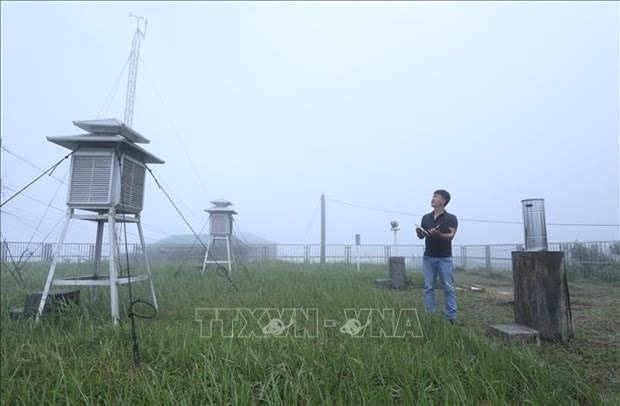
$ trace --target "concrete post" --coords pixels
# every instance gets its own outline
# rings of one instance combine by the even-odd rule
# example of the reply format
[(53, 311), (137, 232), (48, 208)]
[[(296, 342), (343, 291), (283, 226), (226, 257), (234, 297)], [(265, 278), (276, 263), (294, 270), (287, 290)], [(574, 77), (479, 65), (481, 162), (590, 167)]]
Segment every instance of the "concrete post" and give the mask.
[(400, 256), (389, 257), (389, 272), (390, 278), (392, 282), (392, 288), (397, 289), (404, 289), (406, 285), (405, 257)]
[(467, 251), (466, 246), (462, 246), (461, 249), (461, 266), (464, 268), (462, 269), (467, 269)]
[(514, 282), (514, 310), (516, 323), (538, 330), (542, 338), (554, 341), (567, 341), (573, 336), (568, 287), (563, 262), (564, 252), (536, 251), (513, 251), (512, 256), (512, 266)]
[(487, 270), (491, 270), (491, 247), (488, 245), (486, 245), (485, 248), (485, 262), (486, 268)]

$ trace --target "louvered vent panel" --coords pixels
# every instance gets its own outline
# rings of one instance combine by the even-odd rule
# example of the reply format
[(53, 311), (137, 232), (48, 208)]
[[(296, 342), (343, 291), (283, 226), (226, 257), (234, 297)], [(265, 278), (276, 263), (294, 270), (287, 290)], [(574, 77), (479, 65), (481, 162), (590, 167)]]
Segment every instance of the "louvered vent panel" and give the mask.
[(230, 219), (228, 215), (224, 214), (211, 214), (211, 234), (222, 234), (226, 235), (231, 233), (230, 226), (229, 228), (230, 223)]
[(143, 207), (143, 203), (145, 174), (145, 168), (140, 164), (127, 157), (123, 161), (123, 171), (121, 181), (122, 200), (117, 207), (121, 212), (124, 208), (125, 212), (137, 213), (141, 211)]
[(72, 172), (69, 199), (69, 203), (73, 205), (85, 204), (87, 208), (92, 205), (109, 204), (110, 200), (110, 185), (112, 174), (113, 155), (79, 155), (75, 154), (73, 158)]

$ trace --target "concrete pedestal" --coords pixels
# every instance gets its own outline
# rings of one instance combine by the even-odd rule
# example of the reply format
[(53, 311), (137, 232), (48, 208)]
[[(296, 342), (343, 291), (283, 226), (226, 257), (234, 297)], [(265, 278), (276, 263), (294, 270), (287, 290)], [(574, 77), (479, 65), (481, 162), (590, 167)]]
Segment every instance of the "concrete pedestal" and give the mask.
[(389, 257), (389, 275), (392, 282), (392, 287), (396, 289), (404, 289), (406, 286), (405, 258), (401, 256), (396, 256), (392, 257)]
[(567, 341), (573, 336), (572, 323), (569, 304), (569, 295), (565, 271), (563, 267), (563, 252), (539, 251), (541, 252), (515, 251), (512, 255), (512, 266), (514, 282), (514, 310), (516, 323), (537, 330), (543, 339), (554, 341)]
[(375, 284), (377, 287), (384, 288), (391, 288), (392, 286), (392, 280), (390, 279), (375, 279)]
[[(71, 290), (69, 291), (50, 291), (43, 312), (44, 314), (52, 310), (63, 309), (70, 305), (79, 303), (80, 299), (80, 290)], [(28, 318), (36, 315), (42, 295), (42, 292), (30, 292), (32, 293), (27, 293), (24, 302), (24, 306), (11, 309), (10, 316), (15, 319), (22, 318)]]
[(506, 341), (511, 342), (525, 343), (534, 342), (540, 345), (540, 335), (538, 331), (518, 324), (502, 324), (500, 325), (490, 325), (488, 331), (488, 335), (498, 337)]

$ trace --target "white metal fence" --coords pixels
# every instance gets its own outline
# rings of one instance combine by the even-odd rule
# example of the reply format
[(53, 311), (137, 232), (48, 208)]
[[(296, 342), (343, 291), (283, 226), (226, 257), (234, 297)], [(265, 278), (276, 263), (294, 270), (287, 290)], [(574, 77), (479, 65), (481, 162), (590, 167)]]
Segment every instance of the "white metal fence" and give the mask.
[[(421, 267), (424, 247), (420, 245), (340, 245), (325, 245), (325, 262), (329, 263), (366, 264), (387, 264), (390, 256), (401, 256), (405, 258), (406, 267), (410, 269)], [(317, 244), (293, 244), (253, 245), (239, 244), (232, 247), (235, 261), (243, 263), (276, 261), (315, 264), (321, 263), (321, 246)], [(521, 243), (494, 245), (453, 245), (453, 257), (455, 266), (464, 269), (482, 268), (500, 270), (511, 270), (511, 252), (524, 249)], [(568, 264), (583, 264), (620, 265), (620, 241), (550, 243), (549, 251), (563, 251)], [(40, 243), (8, 242), (0, 243), (0, 257), (3, 266), (24, 264), (28, 262), (47, 263), (51, 262), (56, 248), (56, 243)], [(200, 265), (205, 255), (205, 248), (198, 244), (148, 244), (146, 248), (149, 262), (195, 262)], [(59, 261), (77, 263), (87, 263), (94, 262), (95, 248), (93, 243), (65, 243), (61, 248)], [(115, 248), (122, 257), (127, 253), (134, 258), (142, 256), (140, 245), (135, 244), (127, 246), (120, 245)], [(223, 258), (223, 249), (215, 246), (211, 252), (217, 260)], [(109, 254), (109, 245), (104, 244), (102, 253), (104, 260)]]

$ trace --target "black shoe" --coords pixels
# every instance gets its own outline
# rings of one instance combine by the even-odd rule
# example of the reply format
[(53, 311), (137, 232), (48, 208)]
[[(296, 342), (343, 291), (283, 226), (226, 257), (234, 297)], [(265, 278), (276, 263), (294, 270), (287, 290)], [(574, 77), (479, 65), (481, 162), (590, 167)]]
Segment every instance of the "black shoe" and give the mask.
[(461, 326), (464, 324), (460, 321), (455, 319), (448, 319), (451, 324), (454, 325)]

